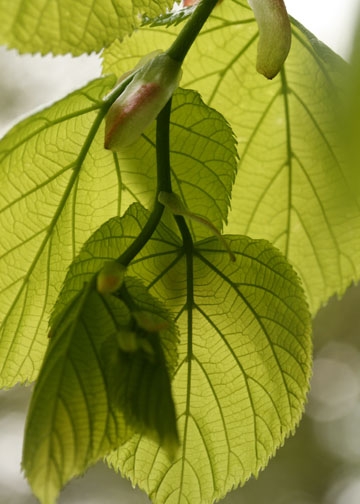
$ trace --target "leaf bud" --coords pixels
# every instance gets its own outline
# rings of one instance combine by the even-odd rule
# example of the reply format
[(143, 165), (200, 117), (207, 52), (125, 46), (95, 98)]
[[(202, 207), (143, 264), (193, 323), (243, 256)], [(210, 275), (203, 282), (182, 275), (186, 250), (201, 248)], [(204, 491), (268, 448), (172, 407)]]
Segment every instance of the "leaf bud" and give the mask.
[(124, 352), (131, 353), (136, 352), (139, 348), (138, 338), (135, 332), (125, 328), (120, 328), (115, 334), (116, 340), (119, 348)]
[(118, 290), (121, 286), (124, 280), (125, 272), (126, 268), (124, 265), (120, 264), (115, 261), (109, 261), (104, 264), (102, 269), (98, 273), (96, 281), (97, 291), (101, 294), (109, 294), (113, 293)]
[(132, 80), (110, 108), (107, 114), (105, 122), (105, 148), (115, 151), (120, 150), (134, 143), (154, 120), (171, 97), (178, 85), (181, 77), (181, 63), (177, 62), (166, 53), (161, 53), (151, 58), (147, 58), (144, 64), (136, 71)]
[(291, 41), (291, 27), (290, 22), (285, 5), (283, 0), (247, 0), (254, 13), (259, 29), (259, 39), (257, 51), (257, 61), (256, 68), (259, 73), (263, 74), (266, 78), (271, 79), (277, 75), (286, 59), (290, 49)]

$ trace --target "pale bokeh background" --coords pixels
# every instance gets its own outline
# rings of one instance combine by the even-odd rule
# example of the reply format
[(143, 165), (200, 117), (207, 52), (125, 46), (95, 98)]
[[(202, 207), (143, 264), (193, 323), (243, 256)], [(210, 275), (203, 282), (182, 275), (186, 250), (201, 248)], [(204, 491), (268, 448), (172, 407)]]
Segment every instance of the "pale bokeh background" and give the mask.
[[(340, 302), (333, 300), (319, 314), (314, 323), (315, 364), (311, 392), (305, 415), (295, 436), (288, 440), (256, 482), (252, 480), (244, 487), (228, 495), (222, 502), (228, 504), (360, 504), (360, 288), (351, 288)], [(14, 52), (0, 48), (0, 135), (4, 133), (20, 116), (63, 96), (100, 74), (100, 59), (95, 55), (78, 58), (62, 57), (19, 56)], [(31, 389), (19, 387), (0, 394), (0, 504), (37, 504), (20, 472), (22, 435)], [(321, 39), (346, 58), (350, 56), (352, 35), (360, 0), (286, 0), (289, 12)], [(59, 504), (143, 504), (150, 502), (141, 491), (134, 491), (129, 483), (99, 463), (84, 476), (71, 483), (62, 493)]]

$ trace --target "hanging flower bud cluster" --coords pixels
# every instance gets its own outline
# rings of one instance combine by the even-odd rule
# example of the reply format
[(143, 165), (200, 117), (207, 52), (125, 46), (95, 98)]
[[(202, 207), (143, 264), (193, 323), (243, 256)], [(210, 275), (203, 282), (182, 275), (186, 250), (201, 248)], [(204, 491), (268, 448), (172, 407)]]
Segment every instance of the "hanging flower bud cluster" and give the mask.
[(177, 88), (181, 77), (181, 64), (173, 59), (166, 53), (158, 53), (153, 58), (147, 57), (145, 63), (138, 65), (140, 67), (135, 73), (134, 77), (122, 93), (109, 109), (105, 123), (105, 148), (115, 151), (120, 150), (134, 143), (155, 119)]
[(254, 13), (259, 29), (259, 37), (256, 70), (269, 79), (274, 78), (280, 70), (289, 52), (291, 43), (291, 27), (290, 22), (285, 5), (283, 0), (247, 0)]

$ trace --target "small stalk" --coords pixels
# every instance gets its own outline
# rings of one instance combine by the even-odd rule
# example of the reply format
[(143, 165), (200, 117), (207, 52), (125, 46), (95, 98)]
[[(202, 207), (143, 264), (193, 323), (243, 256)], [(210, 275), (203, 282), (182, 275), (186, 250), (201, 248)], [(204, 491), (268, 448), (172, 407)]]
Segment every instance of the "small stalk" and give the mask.
[(183, 62), (187, 54), (209, 16), (219, 0), (202, 0), (199, 4), (174, 42), (167, 52), (173, 59), (181, 63)]

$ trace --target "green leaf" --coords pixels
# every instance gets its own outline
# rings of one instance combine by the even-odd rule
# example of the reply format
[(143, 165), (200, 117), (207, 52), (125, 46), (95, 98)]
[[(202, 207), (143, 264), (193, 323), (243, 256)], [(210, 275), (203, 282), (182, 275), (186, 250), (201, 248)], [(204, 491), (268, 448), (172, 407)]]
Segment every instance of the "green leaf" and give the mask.
[(351, 57), (351, 72), (349, 78), (349, 83), (347, 97), (345, 117), (345, 127), (343, 131), (347, 143), (349, 154), (349, 170), (355, 193), (360, 199), (360, 148), (359, 144), (360, 130), (360, 95), (359, 91), (360, 87), (360, 16), (359, 14), (353, 45)]
[(44, 504), (53, 503), (62, 487), (73, 477), (83, 473), (85, 469), (107, 454), (111, 449), (120, 445), (131, 433), (109, 393), (113, 378), (113, 374), (108, 364), (113, 355), (112, 348), (108, 349), (106, 339), (115, 332), (114, 316), (122, 322), (126, 321), (127, 312), (123, 307), (112, 304), (112, 312), (101, 296), (89, 283), (69, 304), (59, 318), (53, 331), (49, 346), (33, 395), (28, 415), (25, 436), (23, 456), (23, 467), (34, 494)]
[[(237, 261), (233, 263), (217, 239), (211, 238), (196, 243), (192, 253), (187, 255), (179, 238), (161, 222), (152, 237), (128, 268), (128, 274), (141, 279), (155, 298), (162, 300), (175, 316), (180, 332), (178, 363), (173, 374), (172, 390), (175, 402), (181, 447), (171, 462), (163, 449), (151, 439), (136, 436), (107, 458), (110, 464), (146, 491), (154, 502), (199, 502), (206, 504), (224, 496), (231, 488), (245, 482), (253, 474), (257, 474), (298, 423), (303, 409), (311, 367), (311, 322), (304, 296), (296, 274), (283, 256), (266, 241), (237, 236), (226, 236)], [(139, 204), (131, 206), (123, 218), (114, 218), (103, 225), (89, 240), (70, 270), (65, 286), (70, 297), (106, 260), (114, 258), (129, 245), (145, 225), (149, 214)]]
[(150, 17), (156, 16), (173, 4), (168, 0), (97, 0), (90, 2), (75, 2), (71, 0), (54, 1), (50, 0), (0, 0), (0, 16), (1, 22), (0, 43), (17, 49), (21, 52), (39, 52), (43, 54), (50, 52), (57, 54), (71, 53), (77, 55), (94, 51), (98, 52), (118, 38), (122, 38), (131, 33), (140, 23), (140, 14), (146, 14)]
[[(218, 229), (222, 229), (223, 223), (227, 221), (227, 217), (231, 191), (236, 173), (237, 160), (236, 143), (231, 129), (220, 113), (206, 106), (195, 91), (179, 89), (173, 95), (170, 125), (170, 149), (173, 190), (181, 197), (184, 204), (193, 212), (204, 216), (212, 222)], [(152, 203), (156, 188), (156, 153), (155, 148), (156, 128), (154, 123), (139, 141), (120, 152), (113, 154), (123, 172), (137, 181), (134, 189), (140, 202), (148, 208)], [(203, 226), (191, 223), (191, 227), (194, 235), (199, 239), (209, 234)]]
[(119, 173), (115, 173), (112, 155), (102, 150), (103, 130), (97, 135), (99, 124), (99, 111), (103, 105), (102, 97), (114, 85), (114, 77), (108, 77), (96, 80), (57, 103), (18, 124), (0, 141), (0, 222), (2, 233), (0, 248), (0, 361), (1, 387), (10, 387), (18, 381), (34, 380), (37, 375), (46, 346), (47, 316), (55, 301), (67, 267), (88, 236), (110, 215), (118, 214), (122, 203), (119, 199), (118, 179)]
[[(150, 295), (141, 282), (134, 278), (126, 278), (126, 291), (122, 288), (118, 295), (130, 308), (131, 322), (124, 332), (122, 325), (117, 334), (117, 341), (110, 340), (111, 348), (115, 348), (111, 355), (117, 355), (110, 364), (113, 380), (111, 391), (117, 404), (124, 413), (127, 423), (143, 435), (148, 435), (163, 446), (171, 457), (177, 450), (179, 442), (176, 424), (176, 413), (171, 391), (170, 375), (174, 372), (177, 362), (177, 354), (178, 334), (172, 316), (158, 300)], [(120, 349), (116, 353), (116, 346)]]
[[(155, 126), (131, 148), (120, 154), (104, 150), (104, 128), (102, 120), (105, 113), (106, 102), (102, 98), (114, 83), (114, 77), (107, 77), (93, 82), (50, 107), (19, 123), (0, 141), (0, 224), (2, 231), (0, 250), (0, 336), (0, 386), (5, 387), (36, 378), (45, 351), (48, 314), (55, 301), (67, 268), (91, 233), (106, 220), (123, 212), (135, 198), (147, 205), (152, 204), (155, 193), (156, 159), (154, 144)], [(172, 164), (174, 187), (187, 205), (209, 219), (220, 229), (226, 218), (231, 188), (236, 168), (236, 151), (232, 132), (220, 114), (205, 106), (195, 92), (180, 90), (175, 96), (171, 130)], [(198, 237), (206, 235), (206, 229), (198, 225), (193, 228)]]
[[(351, 281), (358, 281), (360, 274), (360, 217), (359, 206), (352, 190), (352, 182), (345, 170), (343, 153), (338, 134), (339, 111), (342, 107), (342, 78), (347, 71), (345, 63), (296, 22), (292, 20), (293, 37), (291, 50), (281, 74), (269, 83), (255, 70), (258, 30), (252, 12), (246, 2), (225, 1), (216, 7), (212, 19), (207, 23), (185, 61), (182, 86), (197, 89), (206, 103), (220, 111), (229, 122), (237, 138), (240, 158), (237, 177), (233, 189), (227, 231), (268, 239), (281, 249), (300, 274), (313, 313), (335, 292), (342, 293)], [(131, 67), (138, 56), (157, 48), (167, 49), (174, 40), (180, 28), (172, 27), (168, 29), (144, 27), (121, 45), (115, 43), (104, 52), (104, 71), (122, 72), (124, 67)]]
[(24, 443), (23, 466), (34, 493), (43, 504), (53, 503), (62, 487), (73, 477), (83, 473), (87, 468), (126, 440), (134, 431), (149, 434), (158, 441), (172, 454), (178, 445), (174, 404), (172, 399), (169, 373), (176, 363), (177, 333), (172, 319), (160, 303), (152, 298), (141, 283), (130, 278), (126, 280), (126, 291), (123, 296), (101, 295), (94, 288), (95, 283), (93, 278), (65, 305), (61, 302), (66, 290), (66, 285), (60, 297), (60, 307), (53, 319), (50, 344), (33, 395), (28, 416)]

